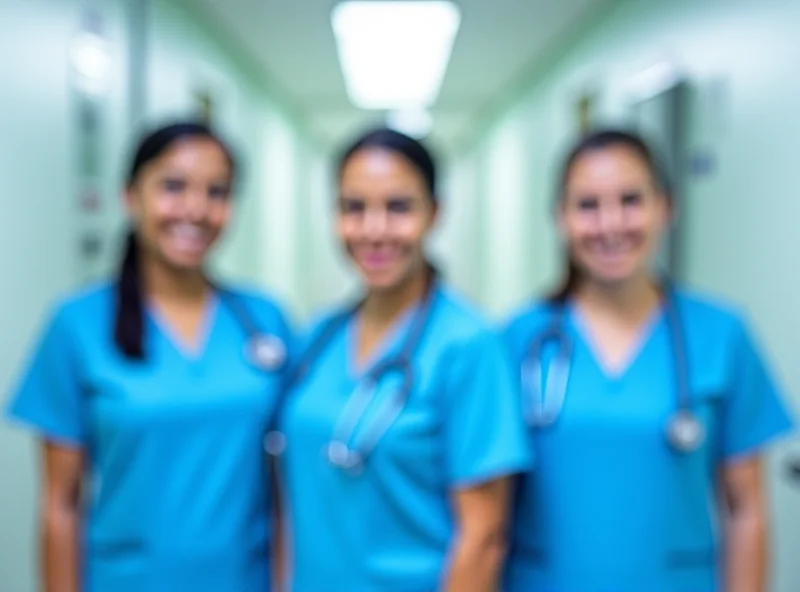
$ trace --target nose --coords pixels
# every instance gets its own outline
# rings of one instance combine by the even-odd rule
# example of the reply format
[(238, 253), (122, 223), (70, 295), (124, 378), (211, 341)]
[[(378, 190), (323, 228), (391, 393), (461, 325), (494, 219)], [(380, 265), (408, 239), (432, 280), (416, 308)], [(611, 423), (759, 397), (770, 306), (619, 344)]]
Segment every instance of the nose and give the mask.
[(598, 227), (601, 232), (606, 232), (618, 230), (621, 226), (623, 221), (623, 210), (621, 204), (617, 203), (609, 203), (601, 206), (598, 213)]
[(206, 190), (201, 187), (189, 187), (185, 193), (183, 203), (184, 214), (190, 221), (200, 221), (205, 217), (208, 207), (209, 201), (209, 197)]
[(384, 235), (388, 226), (387, 213), (384, 208), (367, 208), (364, 213), (362, 230), (365, 237), (371, 240), (380, 240)]

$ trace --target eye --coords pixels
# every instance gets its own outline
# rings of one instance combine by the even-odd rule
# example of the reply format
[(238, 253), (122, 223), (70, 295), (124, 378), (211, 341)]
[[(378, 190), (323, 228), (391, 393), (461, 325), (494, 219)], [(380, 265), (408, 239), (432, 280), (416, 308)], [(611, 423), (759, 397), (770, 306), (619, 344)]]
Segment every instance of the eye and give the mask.
[(209, 197), (213, 199), (225, 200), (229, 197), (230, 193), (230, 189), (229, 185), (225, 184), (214, 184), (209, 187), (208, 192)]
[(186, 183), (185, 180), (174, 178), (167, 178), (162, 181), (162, 186), (164, 190), (170, 193), (179, 193), (184, 191), (186, 187)]
[(391, 213), (409, 213), (412, 209), (412, 204), (410, 199), (406, 198), (393, 198), (388, 201), (387, 206), (387, 210)]
[(631, 206), (640, 204), (642, 201), (642, 193), (639, 191), (631, 191), (622, 194), (622, 202), (624, 206)]
[(585, 196), (577, 199), (577, 206), (579, 210), (583, 210), (588, 211), (593, 210), (598, 208), (599, 202), (598, 197), (589, 196)]
[(363, 200), (352, 198), (341, 198), (339, 201), (339, 207), (340, 213), (345, 214), (355, 214), (363, 212), (365, 206)]

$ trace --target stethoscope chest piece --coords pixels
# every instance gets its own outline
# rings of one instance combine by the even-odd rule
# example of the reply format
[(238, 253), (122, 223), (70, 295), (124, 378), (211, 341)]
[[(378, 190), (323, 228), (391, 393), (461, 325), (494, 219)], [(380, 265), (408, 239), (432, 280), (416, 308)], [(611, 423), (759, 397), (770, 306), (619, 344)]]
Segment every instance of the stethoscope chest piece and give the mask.
[(286, 359), (286, 349), (282, 341), (275, 336), (264, 334), (259, 334), (252, 337), (249, 341), (246, 347), (248, 357), (255, 366), (262, 370), (269, 371), (273, 371), (281, 367), (284, 363)]
[(363, 467), (361, 456), (356, 452), (352, 450), (344, 443), (334, 439), (325, 446), (325, 455), (331, 464), (351, 474), (355, 475), (360, 474)]
[(264, 438), (264, 449), (269, 455), (277, 457), (284, 453), (286, 446), (286, 439), (284, 434), (276, 430), (272, 430), (267, 433)]
[(687, 453), (697, 450), (703, 443), (705, 436), (704, 426), (698, 417), (690, 411), (682, 410), (673, 415), (669, 421), (667, 427), (667, 437), (670, 444), (676, 451)]

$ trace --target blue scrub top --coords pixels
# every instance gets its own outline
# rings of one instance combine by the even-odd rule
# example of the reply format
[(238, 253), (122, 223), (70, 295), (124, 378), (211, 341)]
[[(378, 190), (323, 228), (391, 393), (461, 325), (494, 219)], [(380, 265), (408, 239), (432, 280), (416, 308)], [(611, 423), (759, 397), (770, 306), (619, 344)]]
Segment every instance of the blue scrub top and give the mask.
[[(58, 306), (8, 409), (11, 417), (30, 425), (45, 438), (64, 445), (83, 449), (87, 456), (88, 509), (83, 536), (84, 590), (102, 592), (174, 592), (181, 589), (196, 592), (263, 592), (269, 589), (270, 486), (263, 453), (264, 432), (284, 377), (281, 372), (266, 372), (253, 367), (242, 352), (248, 337), (224, 299), (215, 294), (207, 304), (204, 348), (197, 355), (185, 352), (152, 310), (146, 314), (145, 335), (146, 361), (131, 363), (120, 354), (113, 343), (115, 292), (112, 285), (101, 285), (72, 296)], [(250, 291), (226, 291), (243, 305), (261, 330), (290, 343), (289, 329), (280, 310), (270, 301)]]
[[(282, 416), (287, 445), (281, 464), (290, 515), (293, 564), (291, 590), (298, 592), (324, 592), (329, 590), (399, 592), (436, 590), (442, 580), (457, 521), (451, 502), (454, 491), (528, 469), (531, 463), (513, 370), (499, 334), (474, 311), (444, 289), (436, 292), (430, 320), (413, 358), (413, 388), (404, 409), (379, 442), (359, 476), (346, 473), (329, 463), (324, 452), (344, 407), (366, 369), (400, 350), (414, 310), (400, 320), (369, 363), (359, 371), (355, 364), (357, 316), (337, 331), (289, 397)], [(397, 375), (385, 376), (358, 430), (366, 429), (379, 406), (400, 382)], [(310, 333), (312, 343), (326, 320)]]
[[(690, 454), (675, 452), (666, 442), (665, 427), (676, 406), (675, 378), (668, 326), (662, 310), (655, 315), (628, 367), (612, 376), (598, 363), (579, 317), (571, 305), (567, 306), (565, 327), (575, 346), (565, 404), (555, 425), (541, 430), (529, 430), (529, 445), (537, 453), (537, 468), (522, 479), (517, 494), (513, 537), (505, 587), (506, 592), (711, 592), (721, 589), (718, 574), (723, 552), (719, 532), (720, 466), (754, 453), (793, 427), (785, 406), (755, 343), (739, 316), (718, 304), (680, 290), (675, 298), (686, 336), (691, 402), (707, 431), (703, 448)], [(540, 303), (514, 316), (505, 333), (518, 369), (533, 339), (552, 320), (552, 306)], [(555, 346), (544, 350), (545, 367), (553, 357)]]

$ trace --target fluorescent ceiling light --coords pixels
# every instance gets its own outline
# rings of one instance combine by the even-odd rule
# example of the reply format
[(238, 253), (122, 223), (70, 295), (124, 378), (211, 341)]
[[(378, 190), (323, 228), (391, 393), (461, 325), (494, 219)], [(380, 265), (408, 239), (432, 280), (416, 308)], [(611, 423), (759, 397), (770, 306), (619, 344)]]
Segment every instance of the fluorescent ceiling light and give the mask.
[(433, 124), (433, 117), (427, 110), (421, 109), (408, 109), (406, 110), (399, 110), (390, 112), (387, 117), (387, 126), (414, 138), (419, 139), (425, 138), (431, 131)]
[(350, 99), (356, 106), (368, 109), (424, 108), (435, 103), (447, 68), (454, 40), (460, 25), (460, 11), (452, 2), (443, 0), (431, 1), (410, 0), (382, 1), (349, 0), (338, 4), (331, 13), (331, 21), (336, 40), (339, 59)]
[(100, 35), (87, 31), (82, 31), (73, 41), (70, 48), (70, 56), (77, 81), (77, 85), (86, 92), (94, 94), (99, 94), (104, 90), (107, 76), (110, 68), (110, 56), (106, 41)]

